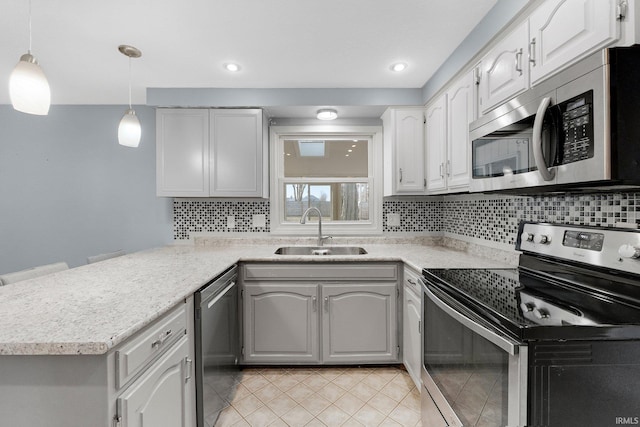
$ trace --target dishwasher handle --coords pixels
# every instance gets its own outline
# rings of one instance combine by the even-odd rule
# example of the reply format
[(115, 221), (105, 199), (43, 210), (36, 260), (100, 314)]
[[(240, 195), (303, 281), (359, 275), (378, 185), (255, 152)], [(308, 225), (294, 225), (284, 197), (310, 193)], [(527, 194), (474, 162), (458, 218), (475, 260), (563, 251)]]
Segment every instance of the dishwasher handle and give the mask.
[(223, 297), (236, 285), (236, 281), (231, 281), (224, 289), (224, 290), (217, 294), (212, 300), (208, 302), (207, 307), (209, 309), (217, 302)]

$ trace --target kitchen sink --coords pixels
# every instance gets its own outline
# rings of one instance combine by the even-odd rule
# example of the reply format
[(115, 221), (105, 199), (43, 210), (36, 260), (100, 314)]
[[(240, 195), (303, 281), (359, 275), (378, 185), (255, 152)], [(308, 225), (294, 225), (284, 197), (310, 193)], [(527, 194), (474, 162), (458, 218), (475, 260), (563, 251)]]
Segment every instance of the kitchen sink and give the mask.
[(363, 247), (349, 246), (288, 246), (278, 248), (275, 252), (275, 254), (282, 255), (358, 255), (367, 254), (367, 251)]

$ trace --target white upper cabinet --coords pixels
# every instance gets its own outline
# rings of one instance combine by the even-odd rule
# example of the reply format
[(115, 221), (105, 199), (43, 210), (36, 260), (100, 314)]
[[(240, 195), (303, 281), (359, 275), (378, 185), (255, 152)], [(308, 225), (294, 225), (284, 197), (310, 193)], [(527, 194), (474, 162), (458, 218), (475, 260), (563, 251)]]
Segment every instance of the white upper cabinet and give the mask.
[(610, 44), (619, 38), (620, 25), (617, 19), (617, 14), (619, 0), (548, 0), (543, 3), (530, 15), (531, 83), (533, 85), (574, 61)]
[(261, 197), (266, 196), (264, 187), (269, 181), (263, 178), (263, 171), (266, 167), (265, 162), (267, 149), (263, 139), (263, 133), (266, 139), (267, 132), (263, 132), (263, 118), (262, 111), (258, 109), (221, 109), (210, 111), (210, 195), (214, 197)]
[(157, 109), (156, 118), (157, 196), (194, 197), (209, 197), (209, 111), (205, 109)]
[(447, 93), (447, 162), (446, 166), (447, 188), (451, 190), (464, 190), (468, 189), (470, 177), (470, 157), (469, 125), (476, 117), (476, 92), (474, 74), (470, 72), (451, 85)]
[(385, 162), (384, 195), (409, 194), (424, 194), (426, 189), (425, 174), (424, 127), (425, 120), (424, 113), (424, 108), (406, 108), (388, 108), (383, 115)]
[(427, 107), (426, 118), (426, 152), (427, 156), (426, 160), (427, 170), (427, 187), (430, 192), (438, 192), (446, 190), (446, 181), (445, 174), (446, 160), (446, 94), (439, 97)]
[(161, 109), (156, 111), (157, 165), (157, 196), (180, 197), (268, 197), (268, 156), (266, 122), (260, 109)]
[(480, 76), (479, 93), (482, 115), (509, 99), (526, 90), (529, 86), (528, 45), (528, 23), (524, 22), (498, 42), (493, 47), (482, 60), (480, 67)]
[(469, 123), (475, 119), (476, 105), (474, 76), (471, 72), (464, 75), (448, 87), (447, 91), (427, 106), (426, 120), (427, 188), (430, 194), (458, 191), (464, 191), (468, 188), (470, 176), (469, 145)]

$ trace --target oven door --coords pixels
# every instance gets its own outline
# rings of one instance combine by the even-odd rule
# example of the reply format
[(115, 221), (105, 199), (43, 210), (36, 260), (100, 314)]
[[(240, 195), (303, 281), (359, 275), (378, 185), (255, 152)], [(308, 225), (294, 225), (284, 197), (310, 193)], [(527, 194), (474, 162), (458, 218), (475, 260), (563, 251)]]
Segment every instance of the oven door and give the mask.
[(423, 278), (423, 346), (422, 393), (423, 425), (444, 426), (474, 426), (517, 427), (526, 425), (527, 411), (527, 346), (500, 334), (459, 304), (449, 298), (438, 289), (427, 284)]

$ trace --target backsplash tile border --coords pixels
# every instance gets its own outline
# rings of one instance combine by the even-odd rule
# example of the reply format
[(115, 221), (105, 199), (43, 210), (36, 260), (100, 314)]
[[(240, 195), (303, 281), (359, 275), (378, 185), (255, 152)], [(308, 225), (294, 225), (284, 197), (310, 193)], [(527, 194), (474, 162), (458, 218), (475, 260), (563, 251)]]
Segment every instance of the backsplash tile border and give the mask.
[[(509, 247), (515, 245), (517, 230), (520, 221), (533, 221), (595, 226), (614, 226), (618, 223), (640, 224), (640, 192), (620, 192), (616, 193), (573, 193), (546, 195), (526, 195), (470, 194), (417, 198), (388, 198), (383, 201), (383, 235), (388, 236), (411, 234), (447, 235)], [(270, 234), (270, 206), (268, 200), (248, 200), (182, 199), (176, 198), (173, 203), (174, 223), (174, 240), (189, 240), (191, 233), (219, 233), (237, 236), (242, 233), (266, 235)], [(266, 227), (253, 227), (253, 218), (255, 214), (265, 215)], [(386, 218), (391, 213), (400, 214), (400, 226), (390, 226)], [(235, 228), (226, 228), (227, 216), (235, 216)]]

